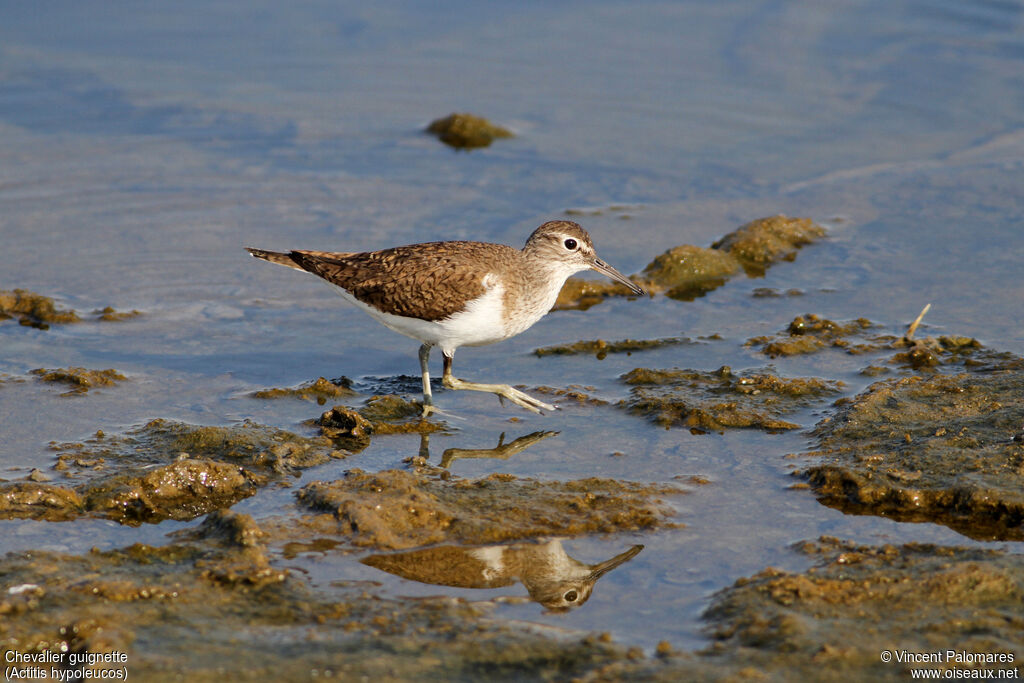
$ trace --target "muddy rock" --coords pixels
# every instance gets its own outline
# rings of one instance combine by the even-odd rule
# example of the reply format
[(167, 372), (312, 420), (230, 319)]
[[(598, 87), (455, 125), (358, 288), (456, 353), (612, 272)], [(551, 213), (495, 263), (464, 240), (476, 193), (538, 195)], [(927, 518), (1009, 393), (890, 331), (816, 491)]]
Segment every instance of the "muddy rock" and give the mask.
[(818, 459), (817, 463), (801, 472), (825, 504), (853, 513), (883, 515), (905, 521), (929, 521), (947, 525), (968, 536), (980, 539), (1024, 539), (1024, 442), (1015, 439), (1024, 424), (1024, 360), (1018, 359), (978, 372), (885, 380), (874, 384), (856, 398), (844, 404), (815, 428), (816, 449), (807, 455)]
[(324, 514), (315, 523), (321, 528), (343, 536), (354, 546), (388, 549), (402, 549), (442, 542), (484, 544), (552, 535), (574, 535), (673, 526), (669, 519), (673, 512), (657, 496), (679, 494), (680, 489), (593, 478), (569, 482), (542, 482), (497, 474), (477, 480), (442, 479), (399, 470), (370, 473), (352, 469), (339, 481), (310, 483), (297, 493), (300, 505)]
[(428, 125), (426, 131), (436, 136), (443, 142), (452, 147), (465, 149), (487, 147), (496, 139), (515, 137), (512, 133), (506, 129), (490, 123), (487, 119), (466, 113), (453, 113), (446, 117), (435, 120)]
[(617, 405), (633, 414), (645, 416), (654, 423), (667, 428), (677, 426), (690, 428), (695, 434), (731, 428), (757, 428), (770, 431), (796, 429), (801, 425), (783, 420), (780, 416), (840, 392), (843, 382), (813, 378), (782, 378), (764, 371), (747, 371), (735, 375), (727, 365), (712, 372), (685, 369), (658, 370), (638, 368), (621, 377), (630, 387), (630, 397)]
[(40, 368), (32, 370), (31, 374), (37, 376), (40, 381), (70, 385), (72, 389), (63, 395), (77, 395), (86, 393), (92, 388), (103, 386), (111, 386), (118, 382), (126, 380), (125, 376), (113, 369), (99, 370), (92, 370), (79, 367), (68, 367), (70, 368), (52, 369)]

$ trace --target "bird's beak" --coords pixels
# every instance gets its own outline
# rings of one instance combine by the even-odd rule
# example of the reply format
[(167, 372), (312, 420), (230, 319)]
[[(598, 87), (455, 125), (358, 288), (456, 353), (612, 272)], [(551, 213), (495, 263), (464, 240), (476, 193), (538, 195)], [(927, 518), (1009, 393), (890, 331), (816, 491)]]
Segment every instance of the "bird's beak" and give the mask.
[(590, 262), (590, 267), (595, 270), (625, 285), (636, 295), (645, 295), (646, 291), (637, 285), (613, 267), (595, 256)]
[(626, 551), (608, 560), (592, 566), (588, 579), (595, 582), (600, 577), (630, 560), (638, 554), (644, 549), (644, 545), (635, 545)]

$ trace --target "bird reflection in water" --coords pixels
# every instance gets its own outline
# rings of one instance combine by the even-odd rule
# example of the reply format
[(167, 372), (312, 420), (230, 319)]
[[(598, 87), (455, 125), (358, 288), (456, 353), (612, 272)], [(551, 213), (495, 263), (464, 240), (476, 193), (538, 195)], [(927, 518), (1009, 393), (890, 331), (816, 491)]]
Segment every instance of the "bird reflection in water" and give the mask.
[(598, 579), (636, 556), (645, 546), (637, 545), (610, 559), (591, 565), (576, 560), (566, 553), (559, 538), (540, 542), (472, 547), (454, 546), (439, 546), (401, 553), (373, 555), (360, 560), (365, 564), (403, 578), (428, 584), (465, 588), (488, 589), (513, 585), (518, 581), (524, 585), (532, 599), (551, 611), (564, 612), (578, 607), (587, 601)]

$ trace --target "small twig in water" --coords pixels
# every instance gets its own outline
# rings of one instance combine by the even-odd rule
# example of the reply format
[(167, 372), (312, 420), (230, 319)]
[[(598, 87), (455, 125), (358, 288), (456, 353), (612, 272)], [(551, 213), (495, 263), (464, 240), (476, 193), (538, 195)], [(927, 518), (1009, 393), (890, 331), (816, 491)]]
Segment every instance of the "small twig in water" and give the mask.
[(910, 324), (904, 337), (904, 340), (908, 342), (912, 341), (917, 328), (928, 311), (930, 310), (931, 304), (926, 304), (915, 320)]

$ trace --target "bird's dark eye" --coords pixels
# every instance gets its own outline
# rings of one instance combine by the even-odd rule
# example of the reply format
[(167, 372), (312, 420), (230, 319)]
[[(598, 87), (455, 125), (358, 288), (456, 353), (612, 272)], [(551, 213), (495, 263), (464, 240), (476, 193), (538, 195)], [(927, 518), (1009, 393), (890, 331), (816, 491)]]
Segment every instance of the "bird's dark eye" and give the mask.
[(576, 239), (569, 238), (564, 241), (564, 245), (567, 249), (571, 251), (576, 249), (578, 245)]
[[(574, 590), (570, 590), (564, 594), (563, 599), (567, 602), (575, 602), (578, 597), (578, 593)], [(568, 242), (573, 240), (567, 240)]]

